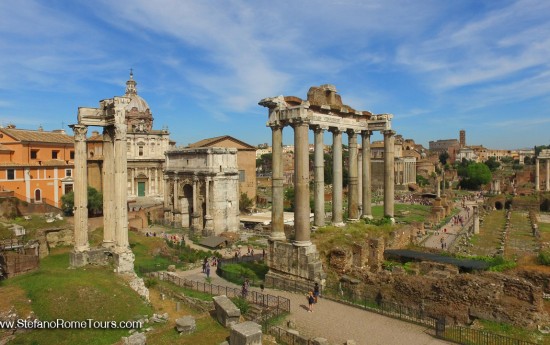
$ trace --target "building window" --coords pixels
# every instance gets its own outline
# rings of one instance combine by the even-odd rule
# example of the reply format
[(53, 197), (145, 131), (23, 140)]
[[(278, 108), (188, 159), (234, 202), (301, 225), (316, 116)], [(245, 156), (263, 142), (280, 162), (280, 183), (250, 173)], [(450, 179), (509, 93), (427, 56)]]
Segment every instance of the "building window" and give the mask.
[(52, 159), (58, 159), (59, 150), (58, 152), (58, 150), (54, 150), (53, 152), (52, 150)]
[(239, 182), (245, 182), (245, 171), (243, 170), (239, 170)]
[(143, 146), (139, 146), (139, 156), (143, 156), (144, 152), (144, 150)]
[(65, 176), (67, 177), (71, 177), (72, 175), (72, 169), (65, 169)]
[(75, 152), (74, 151), (70, 151), (70, 159), (73, 160), (74, 160), (75, 154)]
[(7, 169), (7, 180), (14, 180), (15, 178), (15, 169)]
[(32, 159), (37, 159), (38, 154), (38, 150), (31, 150), (30, 157)]

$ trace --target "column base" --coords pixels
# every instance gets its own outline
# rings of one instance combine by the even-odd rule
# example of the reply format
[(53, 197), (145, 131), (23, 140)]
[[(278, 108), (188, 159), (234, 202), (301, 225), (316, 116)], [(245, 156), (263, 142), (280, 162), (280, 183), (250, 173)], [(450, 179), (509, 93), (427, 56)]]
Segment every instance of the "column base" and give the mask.
[(343, 222), (339, 222), (331, 224), (336, 227), (345, 227), (345, 223)]
[(69, 256), (70, 262), (70, 267), (73, 268), (82, 267), (87, 265), (88, 263), (88, 256), (87, 252), (77, 251), (75, 250), (70, 253), (70, 258)]
[(115, 248), (115, 244), (114, 241), (103, 241), (102, 243), (102, 247), (107, 249), (111, 249)]
[(373, 218), (373, 216), (369, 214), (365, 214), (367, 215), (362, 215), (361, 218), (364, 219), (368, 219), (372, 220)]
[(359, 218), (348, 218), (347, 221), (353, 223), (355, 223), (359, 221)]
[(275, 232), (277, 233), (272, 233), (269, 238), (270, 241), (279, 241), (286, 242), (286, 237), (284, 232)]
[(291, 243), (295, 246), (300, 247), (304, 247), (312, 245), (312, 242), (308, 240), (309, 241), (294, 241)]

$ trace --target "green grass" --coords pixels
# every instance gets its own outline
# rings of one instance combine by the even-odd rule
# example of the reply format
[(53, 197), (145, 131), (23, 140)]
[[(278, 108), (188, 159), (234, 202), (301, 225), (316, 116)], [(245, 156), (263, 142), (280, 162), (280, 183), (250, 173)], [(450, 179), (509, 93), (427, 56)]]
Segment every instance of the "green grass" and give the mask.
[(258, 284), (264, 281), (265, 276), (269, 269), (264, 263), (248, 262), (241, 263), (225, 264), (220, 268), (224, 271), (230, 274), (224, 274), (224, 278), (234, 283), (239, 285), (243, 283), (245, 279), (249, 279), (252, 284)]
[[(412, 204), (404, 204), (396, 203), (394, 210), (394, 217), (397, 222), (409, 224), (415, 222), (425, 222), (431, 213), (431, 206)], [(372, 207), (372, 213), (374, 218), (382, 218), (384, 215), (384, 210), (383, 205), (376, 205)]]
[(479, 320), (480, 323), (483, 329), (489, 332), (512, 338), (524, 340), (541, 344), (550, 344), (550, 335), (543, 335), (542, 333), (515, 326), (509, 324), (499, 323), (491, 321), (483, 320)]
[[(13, 278), (5, 282), (5, 286), (16, 286), (24, 290), (31, 301), (32, 308), (39, 320), (51, 320), (62, 319), (68, 321), (86, 320), (90, 319), (108, 321), (123, 321), (132, 320), (141, 315), (152, 315), (152, 310), (139, 295), (128, 287), (119, 276), (113, 273), (112, 267), (98, 267), (90, 266), (78, 269), (68, 269), (69, 263), (69, 256), (66, 252), (51, 255), (41, 261), (40, 268), (34, 272)], [(103, 330), (89, 329), (75, 330), (52, 329), (48, 330), (38, 330), (19, 334), (10, 344), (28, 344), (55, 345), (90, 344), (94, 345), (111, 344), (117, 341), (123, 336), (128, 335), (128, 330)], [(4, 287), (0, 287), (1, 292)]]
[(186, 296), (197, 299), (205, 301), (212, 301), (212, 295), (208, 293), (187, 288), (178, 286), (172, 283), (164, 281), (156, 280), (158, 286), (176, 293), (182, 293)]
[(486, 214), (480, 226), (480, 233), (473, 236), (471, 241), (474, 245), (471, 250), (474, 255), (486, 256), (494, 254), (500, 245), (500, 239), (505, 223), (505, 210), (496, 210)]

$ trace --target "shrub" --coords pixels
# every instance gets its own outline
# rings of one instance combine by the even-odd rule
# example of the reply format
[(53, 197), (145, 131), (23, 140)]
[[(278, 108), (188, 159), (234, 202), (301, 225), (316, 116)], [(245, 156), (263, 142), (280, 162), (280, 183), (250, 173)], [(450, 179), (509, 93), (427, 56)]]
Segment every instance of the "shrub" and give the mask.
[(246, 314), (249, 309), (249, 304), (246, 299), (245, 299), (241, 297), (237, 297), (232, 299), (233, 302), (236, 306), (241, 312), (242, 315)]
[(538, 256), (538, 260), (540, 264), (545, 265), (550, 265), (550, 251), (541, 251)]

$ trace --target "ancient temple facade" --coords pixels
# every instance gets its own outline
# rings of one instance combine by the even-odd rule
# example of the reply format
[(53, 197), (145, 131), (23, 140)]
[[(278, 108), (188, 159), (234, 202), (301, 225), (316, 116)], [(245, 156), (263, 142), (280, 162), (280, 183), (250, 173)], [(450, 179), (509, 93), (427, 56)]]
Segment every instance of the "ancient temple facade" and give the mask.
[(164, 197), (165, 219), (168, 223), (190, 229), (196, 233), (205, 236), (215, 235), (228, 231), (237, 231), (239, 227), (239, 169), (237, 163), (237, 148), (206, 147), (204, 148), (174, 148), (166, 151), (166, 168), (164, 174)]
[[(151, 197), (162, 201), (164, 193), (163, 173), (165, 157), (164, 153), (171, 146), (168, 129), (153, 130), (153, 116), (148, 103), (137, 93), (137, 82), (133, 79), (133, 75), (131, 71), (130, 78), (126, 83), (126, 91), (124, 95), (129, 101), (125, 108), (126, 139), (128, 178), (127, 184), (128, 196), (130, 200), (140, 197)], [(90, 185), (101, 191), (103, 171), (103, 135), (98, 132), (93, 132), (92, 136), (88, 138), (87, 154), (88, 162), (88, 172)]]

